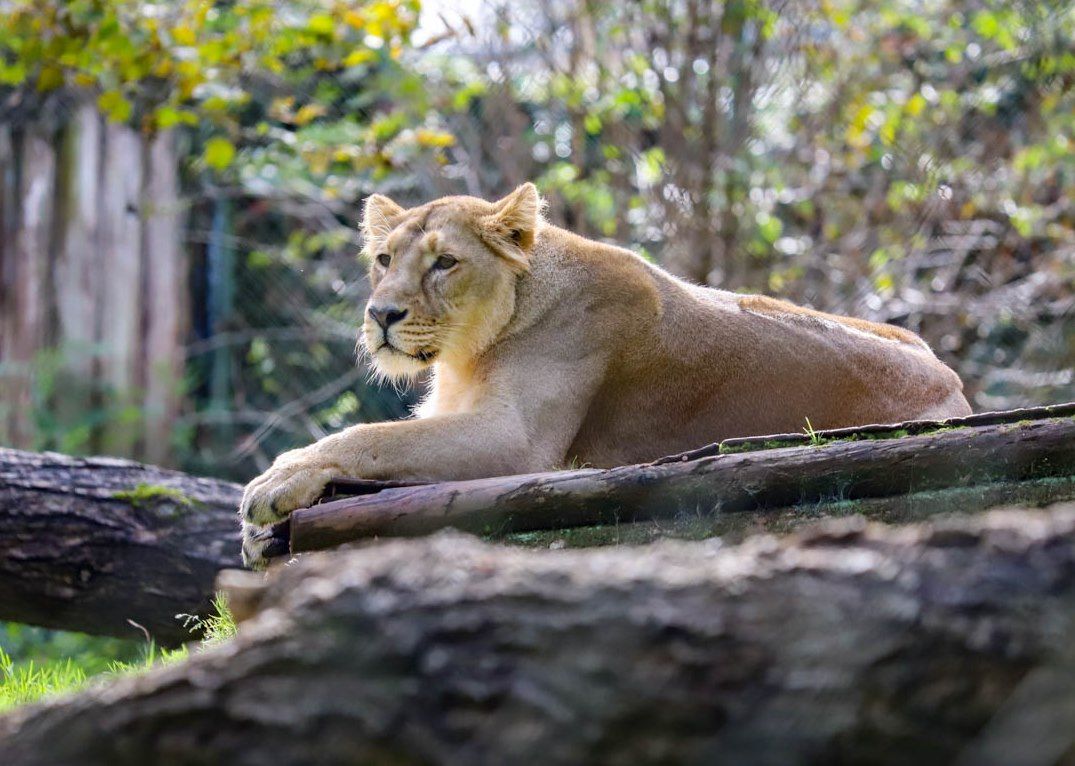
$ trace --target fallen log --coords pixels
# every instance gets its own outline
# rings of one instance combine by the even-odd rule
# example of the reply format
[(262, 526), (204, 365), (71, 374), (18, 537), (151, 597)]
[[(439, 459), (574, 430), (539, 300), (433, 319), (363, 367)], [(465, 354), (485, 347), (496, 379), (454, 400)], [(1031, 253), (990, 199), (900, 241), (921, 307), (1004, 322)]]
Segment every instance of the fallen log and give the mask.
[(129, 461), (105, 458), (73, 458), (57, 454), (0, 449), (0, 618), (48, 627), (133, 638), (143, 634), (129, 622), (136, 622), (165, 646), (194, 638), (176, 614), (208, 614), (215, 575), (223, 568), (240, 566), (236, 511), (241, 489), (229, 482), (198, 478)]
[(769, 510), (858, 499), (894, 497), (940, 489), (1075, 476), (1075, 405), (1064, 405), (1038, 420), (1027, 420), (1029, 411), (971, 416), (958, 423), (904, 424), (813, 434), (814, 446), (781, 446), (781, 436), (749, 440), (754, 447), (745, 449), (744, 440), (731, 440), (733, 449), (700, 451), (641, 465), (605, 470), (587, 469), (389, 488), (356, 497), (337, 499), (294, 512), (287, 520), (264, 534), (273, 538), (268, 552), (275, 555), (325, 549), (364, 538), (423, 535), (447, 527), (488, 535), (678, 518), (685, 514), (708, 517), (742, 511)]
[(239, 572), (225, 579), (231, 589), (258, 610), (233, 640), (176, 665), (0, 718), (0, 762), (14, 766), (82, 764), (279, 763), (609, 763), (969, 763), (1056, 764), (1075, 747), (1075, 668), (1070, 637), (1075, 608), (1075, 504), (1043, 512), (1013, 511), (896, 529), (847, 519), (792, 538), (759, 537), (731, 549), (714, 541), (586, 551), (538, 552), (484, 544), (453, 533), (307, 557), (264, 578)]
[[(343, 542), (364, 534), (417, 534), (452, 525), (530, 545), (579, 545), (646, 541), (658, 536), (741, 538), (751, 532), (786, 529), (828, 515), (860, 514), (889, 521), (913, 520), (944, 511), (977, 511), (1003, 503), (1041, 504), (1075, 497), (1066, 410), (1050, 408), (1046, 420), (1025, 423), (1037, 410), (974, 417), (1000, 417), (993, 457), (1012, 461), (996, 466), (975, 457), (989, 452), (969, 428), (882, 442), (860, 436), (851, 454), (827, 452), (850, 445), (838, 443), (799, 449), (765, 449), (768, 437), (734, 460), (735, 455), (667, 459), (651, 465), (606, 472), (585, 470), (534, 477), (507, 477), (479, 482), (472, 496), (467, 483), (405, 487), (398, 483), (357, 480), (339, 483), (334, 491), (375, 493), (364, 499), (338, 501), (360, 520), (340, 536), (319, 537), (322, 520), (314, 515), (311, 536), (301, 531), (309, 516), (302, 510), (283, 529), (299, 526), (296, 550)], [(192, 637), (174, 615), (205, 613), (211, 596), (213, 577), (221, 568), (238, 565), (235, 509), (241, 490), (236, 484), (192, 477), (127, 461), (0, 450), (0, 618), (64, 629), (123, 636), (140, 635), (128, 620), (144, 625), (159, 642), (170, 645)], [(911, 445), (913, 439), (926, 439), (896, 471), (867, 467), (875, 446)], [(872, 482), (876, 480), (909, 494), (884, 495)], [(546, 526), (549, 540), (519, 532)], [(287, 553), (286, 533), (276, 543)], [(332, 509), (329, 504), (313, 509), (316, 515)], [(944, 463), (952, 470), (946, 474), (934, 472)], [(902, 452), (877, 465), (892, 465)]]
[(1030, 421), (1075, 416), (1075, 401), (1052, 405), (1045, 405), (1001, 411), (992, 411), (941, 420), (918, 420), (887, 424), (874, 424), (816, 431), (804, 430), (798, 433), (731, 438), (682, 453), (658, 459), (657, 464), (687, 460), (716, 455), (790, 446), (817, 445), (836, 441), (897, 438), (912, 435), (928, 434), (956, 428), (1025, 423)]

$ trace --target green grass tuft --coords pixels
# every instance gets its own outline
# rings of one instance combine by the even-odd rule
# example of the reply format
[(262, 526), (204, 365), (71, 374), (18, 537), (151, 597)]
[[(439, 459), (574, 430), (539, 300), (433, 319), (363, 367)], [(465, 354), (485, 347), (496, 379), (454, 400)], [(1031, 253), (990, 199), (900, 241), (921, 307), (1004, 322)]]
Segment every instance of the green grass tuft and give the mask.
[(201, 642), (203, 646), (215, 644), (231, 639), (237, 634), (238, 628), (223, 592), (217, 592), (212, 600), (213, 612), (204, 619), (194, 615), (181, 614), (176, 617), (182, 620), (184, 627), (188, 627), (193, 632), (201, 632), (203, 637)]
[[(54, 695), (74, 692), (93, 682), (113, 677), (147, 671), (155, 667), (184, 660), (191, 654), (187, 646), (176, 649), (159, 648), (152, 640), (147, 640), (143, 645), (140, 657), (130, 660), (112, 659), (101, 669), (94, 663), (68, 657), (63, 659), (40, 662), (31, 661), (16, 663), (7, 652), (0, 648), (0, 712), (17, 706), (36, 702)], [(190, 615), (176, 615), (191, 632), (200, 632), (204, 635), (194, 651), (228, 640), (237, 634), (237, 627), (223, 593), (217, 593), (213, 600), (213, 612), (205, 618)]]
[(65, 692), (82, 687), (87, 681), (86, 671), (71, 659), (40, 665), (32, 661), (18, 666), (4, 650), (0, 647), (0, 711), (39, 700), (50, 695)]

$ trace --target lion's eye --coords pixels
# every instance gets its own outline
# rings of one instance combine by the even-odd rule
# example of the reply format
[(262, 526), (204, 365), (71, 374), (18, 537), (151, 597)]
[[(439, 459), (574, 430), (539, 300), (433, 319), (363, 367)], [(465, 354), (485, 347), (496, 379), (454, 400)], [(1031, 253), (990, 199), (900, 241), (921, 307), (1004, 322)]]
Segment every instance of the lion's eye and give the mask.
[(386, 252), (382, 252), (376, 256), (376, 261), (383, 267), (387, 268), (390, 264), (391, 260), (391, 256)]
[(433, 264), (433, 268), (439, 270), (448, 270), (458, 263), (458, 261), (455, 257), (445, 254), (438, 257)]

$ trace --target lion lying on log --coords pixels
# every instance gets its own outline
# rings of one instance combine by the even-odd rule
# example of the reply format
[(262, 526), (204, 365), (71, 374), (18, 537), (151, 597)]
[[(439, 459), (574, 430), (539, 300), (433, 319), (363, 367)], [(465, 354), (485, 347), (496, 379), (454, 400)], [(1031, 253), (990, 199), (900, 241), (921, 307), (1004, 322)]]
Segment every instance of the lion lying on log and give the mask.
[(372, 285), (361, 338), (378, 374), (392, 380), (412, 378), (432, 366), (429, 390), (414, 419), (355, 426), (278, 457), (271, 467), (247, 486), (241, 505), (245, 561), (254, 567), (264, 564), (257, 530), (315, 502), (330, 478), (341, 476), (405, 480), (450, 480), (544, 471), (577, 461), (600, 467), (643, 462), (729, 437), (798, 431), (806, 421), (820, 429), (917, 419), (941, 419), (970, 413), (958, 375), (938, 360), (921, 338), (901, 328), (817, 312), (763, 296), (749, 296), (687, 284), (627, 250), (583, 238), (544, 222), (537, 188), (528, 183), (495, 204), (471, 197), (448, 197), (408, 210), (378, 194), (366, 200), (363, 225)]

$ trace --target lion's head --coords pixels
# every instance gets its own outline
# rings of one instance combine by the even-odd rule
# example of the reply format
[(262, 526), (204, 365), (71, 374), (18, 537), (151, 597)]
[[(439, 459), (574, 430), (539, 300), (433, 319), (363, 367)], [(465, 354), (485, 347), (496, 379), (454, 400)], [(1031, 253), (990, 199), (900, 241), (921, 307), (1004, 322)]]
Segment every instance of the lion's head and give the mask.
[(366, 308), (361, 338), (379, 373), (393, 379), (414, 376), (438, 360), (462, 362), (487, 349), (510, 319), (515, 308), (515, 288), (518, 275), (528, 269), (529, 252), (541, 219), (541, 200), (535, 187), (528, 182), (500, 201), (492, 203), (472, 197), (447, 197), (407, 211), (383, 195), (372, 195), (366, 201), (363, 218), (365, 252), (370, 262), (371, 295)]

